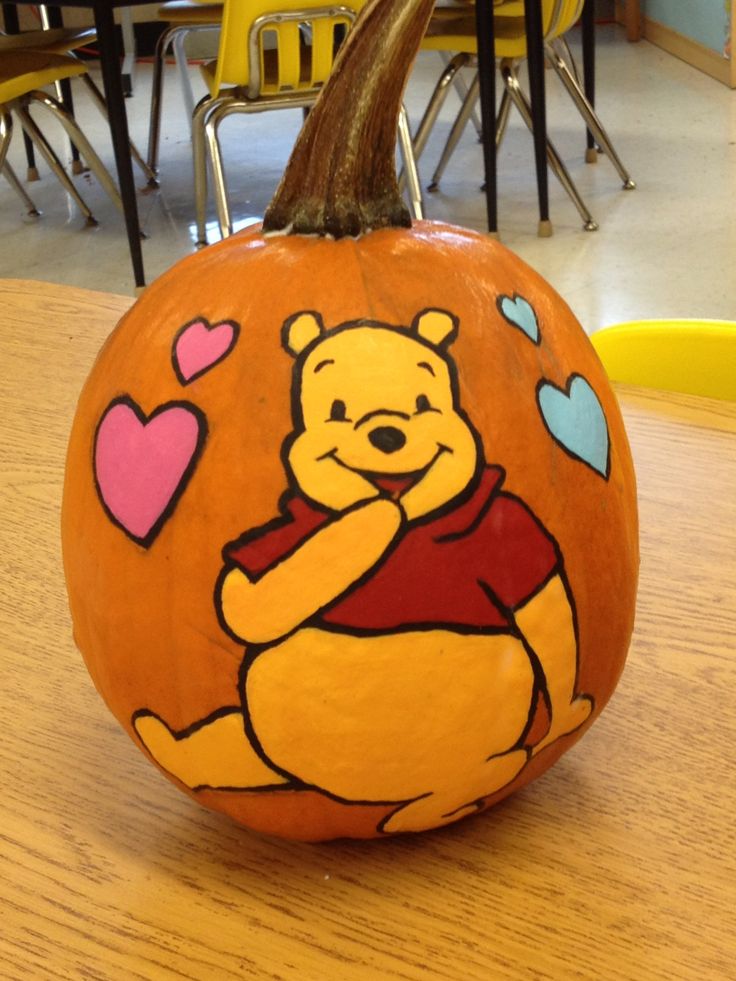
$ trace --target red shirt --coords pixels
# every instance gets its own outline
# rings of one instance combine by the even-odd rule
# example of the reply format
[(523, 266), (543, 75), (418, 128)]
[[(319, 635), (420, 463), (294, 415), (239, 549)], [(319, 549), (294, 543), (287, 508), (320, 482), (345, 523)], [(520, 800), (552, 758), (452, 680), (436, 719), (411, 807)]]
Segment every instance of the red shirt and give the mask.
[[(526, 602), (547, 580), (560, 562), (555, 542), (521, 499), (499, 490), (505, 473), (500, 467), (487, 465), (474, 492), (452, 510), (429, 521), (409, 524), (391, 545), (381, 561), (363, 581), (351, 587), (309, 622), (350, 630), (386, 632), (399, 627), (446, 626), (480, 631), (509, 628), (512, 611)], [(319, 527), (335, 519), (334, 513), (321, 511), (296, 494), (285, 501), (285, 517), (253, 531), (225, 547), (224, 557), (256, 579), (294, 550)]]

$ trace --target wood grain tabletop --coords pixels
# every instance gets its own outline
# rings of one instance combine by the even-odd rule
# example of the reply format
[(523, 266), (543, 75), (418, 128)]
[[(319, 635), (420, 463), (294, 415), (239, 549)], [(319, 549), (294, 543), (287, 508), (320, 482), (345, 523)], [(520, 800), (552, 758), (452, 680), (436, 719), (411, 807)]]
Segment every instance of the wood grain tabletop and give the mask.
[(636, 629), (627, 667), (611, 703), (591, 731), (548, 773), (491, 811), (437, 832), (377, 841), (307, 845), (259, 836), (199, 806), (172, 786), (144, 758), (101, 703), (73, 643), (62, 574), (58, 524), (66, 442), (78, 392), (101, 344), (131, 299), (41, 283), (0, 280), (1, 431), (0, 739), (0, 979), (228, 979), (460, 981), (723, 981), (736, 978), (736, 404), (636, 389), (618, 389), (637, 467), (640, 497), (642, 564)]

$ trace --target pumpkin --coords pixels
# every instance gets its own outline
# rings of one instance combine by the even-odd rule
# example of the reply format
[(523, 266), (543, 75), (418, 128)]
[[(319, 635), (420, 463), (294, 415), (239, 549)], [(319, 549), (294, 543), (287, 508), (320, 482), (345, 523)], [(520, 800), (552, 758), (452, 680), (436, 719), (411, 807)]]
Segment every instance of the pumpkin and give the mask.
[[(384, 836), (439, 827), (492, 805), (541, 774), (580, 738), (608, 702), (622, 670), (633, 626), (638, 560), (635, 477), (619, 409), (600, 362), (567, 305), (541, 277), (491, 237), (443, 224), (409, 221), (397, 190), (392, 154), (402, 83), (431, 11), (430, 0), (372, 0), (345, 45), (334, 75), (308, 119), (262, 228), (240, 233), (183, 260), (147, 289), (107, 340), (80, 397), (69, 445), (62, 513), (64, 566), (76, 642), (102, 698), (142, 752), (188, 795), (256, 830), (304, 840)], [(354, 112), (344, 112), (353, 92), (362, 93)]]

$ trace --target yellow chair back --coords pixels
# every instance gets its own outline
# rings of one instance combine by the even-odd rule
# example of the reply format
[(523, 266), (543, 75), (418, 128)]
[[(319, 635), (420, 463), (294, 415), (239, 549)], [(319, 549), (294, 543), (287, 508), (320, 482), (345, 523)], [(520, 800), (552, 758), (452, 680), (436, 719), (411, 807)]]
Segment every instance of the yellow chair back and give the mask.
[(591, 335), (591, 341), (612, 380), (635, 385), (736, 401), (736, 322), (717, 320), (651, 320), (623, 323), (602, 329)]
[(315, 88), (325, 82), (331, 70), (341, 34), (348, 30), (365, 0), (341, 0), (331, 5), (323, 0), (225, 0), (218, 58), (210, 82), (210, 92), (213, 97), (229, 86), (245, 87), (249, 99), (282, 93), (294, 93)]

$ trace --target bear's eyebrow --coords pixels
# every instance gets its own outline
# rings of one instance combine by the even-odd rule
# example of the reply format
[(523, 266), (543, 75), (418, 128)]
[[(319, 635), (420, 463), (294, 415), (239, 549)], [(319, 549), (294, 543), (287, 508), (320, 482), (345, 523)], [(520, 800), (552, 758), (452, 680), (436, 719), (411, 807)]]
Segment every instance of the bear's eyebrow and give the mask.
[(429, 362), (422, 362), (417, 363), (418, 367), (426, 369), (434, 378), (435, 373)]
[(334, 364), (335, 363), (333, 359), (325, 359), (317, 364), (314, 369), (314, 373), (316, 374), (326, 366), (330, 364)]

